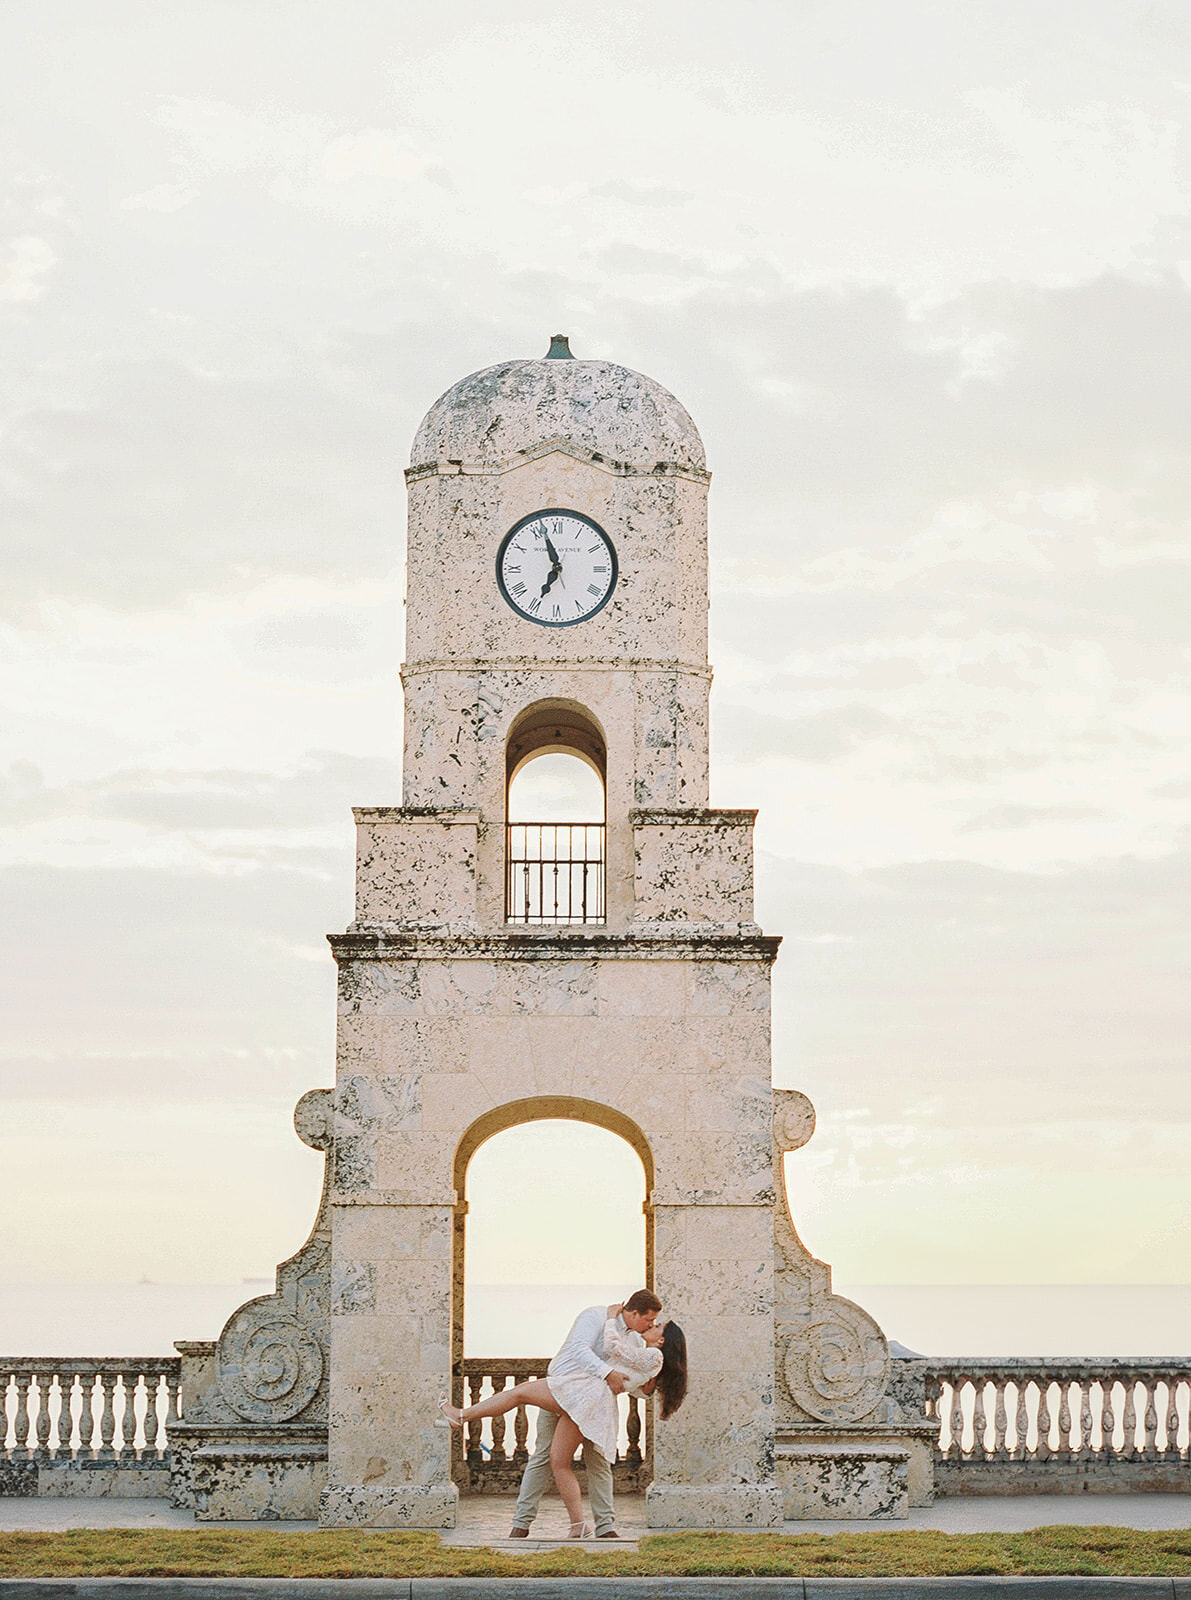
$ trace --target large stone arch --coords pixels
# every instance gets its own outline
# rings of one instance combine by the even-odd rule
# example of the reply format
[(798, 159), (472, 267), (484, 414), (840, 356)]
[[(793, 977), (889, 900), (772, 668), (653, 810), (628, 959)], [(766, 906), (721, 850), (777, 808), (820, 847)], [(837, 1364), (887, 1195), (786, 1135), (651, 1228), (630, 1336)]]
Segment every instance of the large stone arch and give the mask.
[(514, 1127), (535, 1121), (564, 1120), (581, 1122), (606, 1129), (626, 1140), (641, 1161), (645, 1178), (645, 1287), (654, 1287), (654, 1156), (649, 1140), (640, 1126), (630, 1117), (609, 1104), (580, 1097), (559, 1095), (536, 1095), (497, 1105), (474, 1120), (460, 1137), (453, 1160), (454, 1199), (452, 1241), (451, 1369), (456, 1379), (461, 1372), (464, 1350), (463, 1304), (466, 1260), (467, 1172), (474, 1153), (491, 1138)]

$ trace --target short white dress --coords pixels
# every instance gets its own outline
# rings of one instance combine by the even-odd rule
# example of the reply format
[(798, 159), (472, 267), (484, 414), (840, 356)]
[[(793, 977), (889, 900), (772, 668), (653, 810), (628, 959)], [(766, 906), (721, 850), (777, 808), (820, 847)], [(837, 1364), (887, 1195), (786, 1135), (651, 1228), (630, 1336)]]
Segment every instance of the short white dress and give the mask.
[[(547, 1373), (547, 1382), (555, 1399), (576, 1424), (584, 1438), (590, 1441), (610, 1463), (615, 1461), (619, 1428), (618, 1400), (605, 1380), (592, 1374), (572, 1373), (554, 1376)], [(632, 1392), (658, 1374), (663, 1362), (662, 1349), (648, 1347), (640, 1334), (624, 1329), (616, 1316), (605, 1321), (601, 1354), (605, 1361), (628, 1380), (628, 1391)]]

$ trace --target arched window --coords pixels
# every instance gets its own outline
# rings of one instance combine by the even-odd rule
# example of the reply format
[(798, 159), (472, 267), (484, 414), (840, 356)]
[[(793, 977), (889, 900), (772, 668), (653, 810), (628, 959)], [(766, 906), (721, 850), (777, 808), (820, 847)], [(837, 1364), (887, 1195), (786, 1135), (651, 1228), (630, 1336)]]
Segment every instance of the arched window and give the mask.
[(515, 924), (541, 925), (603, 922), (605, 897), (605, 799), (606, 752), (601, 729), (582, 708), (563, 702), (545, 702), (529, 709), (514, 723), (506, 749), (507, 819), (506, 919)]

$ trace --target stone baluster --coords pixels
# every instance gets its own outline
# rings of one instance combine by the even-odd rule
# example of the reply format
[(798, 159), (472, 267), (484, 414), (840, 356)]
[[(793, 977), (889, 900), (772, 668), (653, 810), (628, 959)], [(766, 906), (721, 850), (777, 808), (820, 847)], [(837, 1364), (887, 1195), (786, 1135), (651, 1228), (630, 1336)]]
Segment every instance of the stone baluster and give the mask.
[[(467, 1439), (466, 1453), (469, 1466), (480, 1468), (483, 1463), (482, 1437), (483, 1419), (470, 1419), (466, 1426)], [(470, 1405), (476, 1405), (480, 1401), (484, 1379), (482, 1374), (476, 1374), (469, 1379)]]
[[(492, 1441), (490, 1459), (493, 1464), (506, 1462), (507, 1458), (504, 1443), (506, 1427), (506, 1419), (504, 1414), (491, 1418), (491, 1437)], [(494, 1394), (503, 1391), (508, 1384), (509, 1380), (506, 1374), (493, 1375), (492, 1386)]]
[(978, 1376), (974, 1381), (973, 1431), (972, 1454), (979, 1459), (987, 1459), (988, 1455), (986, 1440), (987, 1421), (985, 1400), (986, 1380)]
[(1114, 1381), (1110, 1373), (1102, 1381), (1101, 1426), (1101, 1453), (1106, 1460), (1113, 1456), (1115, 1445), (1115, 1428), (1116, 1422), (1113, 1401)]
[(160, 1373), (152, 1372), (146, 1375), (146, 1404), (144, 1418), (144, 1448), (142, 1452), (142, 1459), (148, 1461), (160, 1460), (162, 1453), (157, 1448), (156, 1443), (159, 1425), (158, 1408), (161, 1379)]
[(141, 1376), (134, 1370), (120, 1373), (120, 1380), (123, 1398), (123, 1407), (121, 1423), (122, 1446), (119, 1452), (119, 1460), (126, 1463), (136, 1462), (137, 1456), (135, 1441), (137, 1428), (136, 1399)]
[(48, 1461), (50, 1457), (49, 1439), (51, 1428), (50, 1405), (51, 1373), (43, 1371), (36, 1375), (34, 1420), (33, 1424), (36, 1440), (36, 1447), (33, 1454), (33, 1459), (40, 1462)]
[(1057, 1455), (1063, 1459), (1070, 1459), (1073, 1453), (1072, 1444), (1072, 1415), (1070, 1403), (1070, 1383), (1066, 1379), (1059, 1382), (1059, 1394), (1060, 1400), (1058, 1422), (1058, 1438)]
[(180, 1372), (166, 1374), (167, 1394), (168, 1396), (164, 1446), (168, 1448), (170, 1432), (174, 1424), (180, 1420), (181, 1388)]
[(1157, 1392), (1158, 1381), (1155, 1375), (1147, 1374), (1142, 1379), (1145, 1401), (1143, 1424), (1144, 1434), (1144, 1454), (1147, 1460), (1156, 1460), (1158, 1453), (1157, 1445), (1158, 1425)]
[(1008, 1380), (1004, 1374), (999, 1374), (994, 1381), (994, 1441), (993, 1454), (1000, 1459), (1008, 1457), (1007, 1437), (1008, 1427), (1007, 1396)]
[(520, 1405), (514, 1413), (514, 1447), (512, 1459), (514, 1464), (520, 1467), (528, 1461), (528, 1447), (527, 1443), (529, 1426), (528, 1410), (526, 1406)]
[(87, 1461), (94, 1459), (92, 1444), (94, 1429), (94, 1415), (93, 1406), (96, 1377), (88, 1373), (79, 1373), (79, 1380), (81, 1401), (79, 1417), (79, 1444), (76, 1454), (76, 1460)]
[(58, 1375), (59, 1410), (57, 1422), (57, 1430), (55, 1454), (56, 1459), (63, 1459), (72, 1456), (72, 1443), (73, 1427), (72, 1404), (75, 1376), (72, 1371), (60, 1371)]
[(14, 1375), (17, 1399), (14, 1423), (15, 1444), (10, 1456), (13, 1461), (23, 1461), (29, 1459), (28, 1443), (30, 1428), (29, 1403), (29, 1392), (31, 1381), (31, 1374), (24, 1372), (18, 1372)]
[(1037, 1435), (1036, 1456), (1042, 1462), (1049, 1458), (1051, 1451), (1050, 1439), (1051, 1417), (1049, 1398), (1050, 1382), (1044, 1375), (1037, 1380), (1038, 1396)]
[(1080, 1381), (1078, 1386), (1080, 1399), (1079, 1426), (1080, 1432), (1080, 1445), (1079, 1454), (1081, 1459), (1086, 1461), (1092, 1459), (1094, 1451), (1093, 1440), (1093, 1414), (1091, 1394), (1093, 1380), (1088, 1378)]
[(1166, 1382), (1167, 1400), (1164, 1427), (1165, 1440), (1163, 1453), (1170, 1457), (1178, 1453), (1179, 1449), (1178, 1434), (1178, 1425), (1179, 1421), (1177, 1401), (1178, 1383), (1174, 1377), (1167, 1377)]
[(114, 1396), (117, 1377), (115, 1373), (104, 1372), (99, 1375), (99, 1382), (102, 1393), (102, 1411), (100, 1421), (100, 1447), (96, 1454), (96, 1459), (112, 1462), (115, 1458), (113, 1443), (115, 1431)]
[(963, 1454), (963, 1431), (964, 1423), (962, 1403), (962, 1395), (963, 1387), (967, 1380), (958, 1372), (952, 1379), (952, 1398), (950, 1420), (951, 1441), (948, 1454), (960, 1458)]
[(1136, 1396), (1136, 1381), (1134, 1375), (1128, 1375), (1125, 1381), (1125, 1398), (1123, 1416), (1124, 1437), (1121, 1454), (1129, 1458), (1137, 1454), (1136, 1435), (1137, 1431)]
[(627, 1446), (625, 1460), (631, 1466), (640, 1468), (642, 1461), (642, 1454), (640, 1446), (640, 1440), (642, 1428), (641, 1409), (641, 1402), (638, 1396), (630, 1395), (629, 1400), (626, 1429), (627, 1433)]
[(1027, 1385), (1024, 1376), (1019, 1375), (1015, 1380), (1016, 1399), (1015, 1418), (1015, 1437), (1014, 1456), (1020, 1460), (1028, 1454), (1028, 1418)]

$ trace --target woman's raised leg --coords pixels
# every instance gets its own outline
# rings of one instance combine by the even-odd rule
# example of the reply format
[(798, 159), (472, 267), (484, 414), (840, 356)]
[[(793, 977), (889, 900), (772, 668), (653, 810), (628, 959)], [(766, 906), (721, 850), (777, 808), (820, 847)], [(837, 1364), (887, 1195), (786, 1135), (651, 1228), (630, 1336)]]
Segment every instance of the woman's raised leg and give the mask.
[(561, 1408), (553, 1396), (545, 1379), (535, 1379), (501, 1390), (474, 1405), (460, 1409), (445, 1401), (439, 1402), (443, 1415), (456, 1427), (471, 1420), (503, 1414), (522, 1405), (532, 1405), (561, 1416)]
[(579, 1428), (568, 1414), (562, 1413), (555, 1430), (551, 1448), (551, 1468), (561, 1498), (567, 1511), (571, 1526), (571, 1537), (580, 1537), (583, 1531), (583, 1513), (580, 1487), (572, 1463), (582, 1438)]

